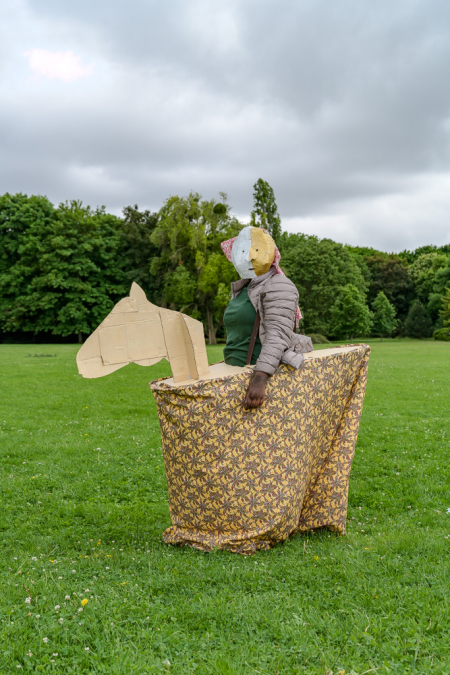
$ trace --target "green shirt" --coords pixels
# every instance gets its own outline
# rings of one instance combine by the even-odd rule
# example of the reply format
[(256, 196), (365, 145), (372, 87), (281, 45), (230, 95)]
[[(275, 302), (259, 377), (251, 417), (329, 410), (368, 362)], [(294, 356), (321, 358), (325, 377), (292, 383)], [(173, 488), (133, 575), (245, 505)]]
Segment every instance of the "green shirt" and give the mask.
[[(256, 312), (248, 296), (248, 289), (246, 285), (236, 297), (231, 300), (226, 309), (224, 316), (224, 321), (227, 338), (226, 346), (224, 350), (224, 357), (225, 363), (236, 366), (245, 366), (252, 332), (256, 316)], [(251, 364), (254, 365), (261, 351), (262, 346), (258, 334), (255, 344), (251, 361)]]

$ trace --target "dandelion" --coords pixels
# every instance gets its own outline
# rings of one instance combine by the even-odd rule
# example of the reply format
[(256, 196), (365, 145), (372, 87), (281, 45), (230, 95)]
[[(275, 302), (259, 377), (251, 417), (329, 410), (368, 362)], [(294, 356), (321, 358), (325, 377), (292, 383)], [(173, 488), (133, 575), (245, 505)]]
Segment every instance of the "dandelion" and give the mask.
[(70, 600), (70, 595), (65, 595), (65, 600), (67, 600), (65, 601)]
[(47, 644), (49, 640), (48, 637), (44, 637), (43, 640), (44, 643)]
[(27, 597), (26, 599), (25, 597), (25, 604), (31, 604), (32, 600), (31, 597)]
[(88, 599), (84, 598), (81, 602), (81, 604), (83, 607), (87, 605), (88, 603)]

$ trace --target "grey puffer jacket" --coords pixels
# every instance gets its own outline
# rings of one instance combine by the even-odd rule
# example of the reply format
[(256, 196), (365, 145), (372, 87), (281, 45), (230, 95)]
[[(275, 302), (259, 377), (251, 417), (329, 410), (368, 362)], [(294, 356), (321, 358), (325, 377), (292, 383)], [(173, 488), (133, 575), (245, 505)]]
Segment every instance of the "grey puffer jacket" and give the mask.
[(298, 292), (295, 286), (287, 277), (277, 274), (273, 266), (267, 273), (253, 279), (240, 279), (232, 284), (232, 298), (236, 297), (244, 287), (248, 284), (248, 295), (256, 311), (260, 312), (261, 320), (259, 334), (262, 345), (261, 352), (254, 369), (272, 375), (281, 362), (298, 369), (304, 360), (303, 353), (313, 350), (312, 342), (309, 337), (295, 333), (295, 318), (298, 301)]

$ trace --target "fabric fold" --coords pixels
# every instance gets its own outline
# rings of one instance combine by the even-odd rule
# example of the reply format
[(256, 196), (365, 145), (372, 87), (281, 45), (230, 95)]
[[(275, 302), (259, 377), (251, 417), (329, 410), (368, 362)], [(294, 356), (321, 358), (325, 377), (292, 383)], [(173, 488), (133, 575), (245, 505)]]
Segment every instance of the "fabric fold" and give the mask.
[(242, 405), (250, 376), (248, 372), (178, 387), (159, 381), (150, 383), (156, 402), (161, 427), (162, 443), (169, 493), (169, 504), (172, 524), (163, 535), (165, 543), (186, 544), (207, 551), (218, 548), (249, 555), (260, 549), (266, 549), (298, 532), (324, 527), (345, 534), (349, 480), (364, 397), (370, 348), (366, 345), (352, 345), (344, 348), (313, 352), (297, 370), (282, 364), (267, 383), (265, 404), (259, 409), (245, 411)]

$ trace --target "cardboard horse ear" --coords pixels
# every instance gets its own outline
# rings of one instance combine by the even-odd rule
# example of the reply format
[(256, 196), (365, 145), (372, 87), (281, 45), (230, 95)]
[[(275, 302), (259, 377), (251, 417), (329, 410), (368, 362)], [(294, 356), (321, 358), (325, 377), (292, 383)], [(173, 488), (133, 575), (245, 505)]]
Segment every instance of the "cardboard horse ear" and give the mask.
[(122, 299), (94, 332), (90, 336), (77, 353), (77, 364), (79, 372), (84, 378), (97, 378), (111, 373), (132, 362), (143, 366), (154, 365), (164, 357), (170, 362), (174, 383), (198, 379), (208, 375), (209, 371), (202, 323), (179, 312), (161, 308), (149, 302), (140, 286), (133, 282), (130, 292), (130, 296)]

